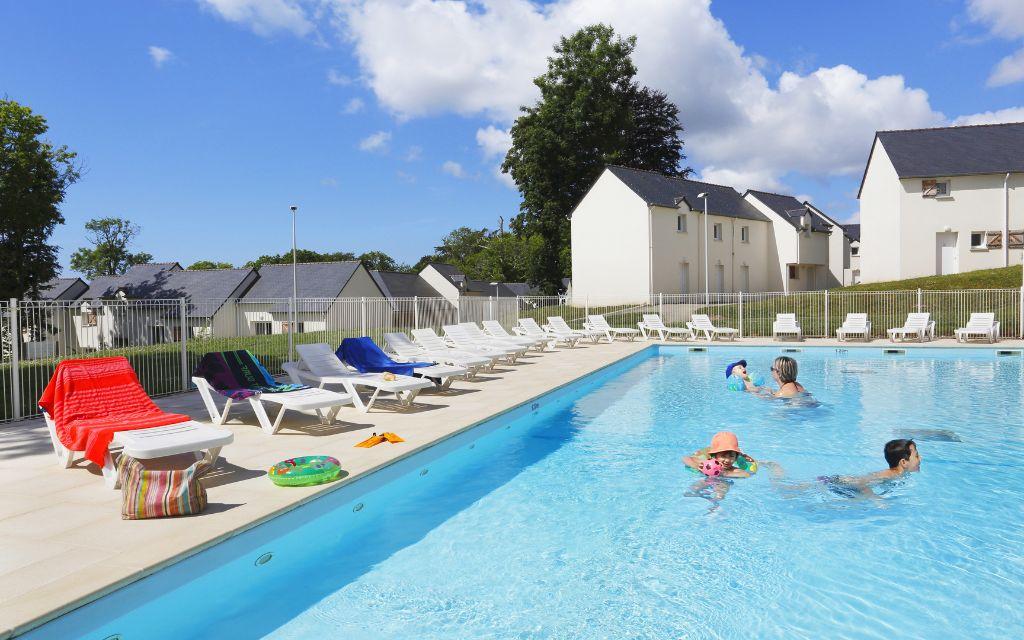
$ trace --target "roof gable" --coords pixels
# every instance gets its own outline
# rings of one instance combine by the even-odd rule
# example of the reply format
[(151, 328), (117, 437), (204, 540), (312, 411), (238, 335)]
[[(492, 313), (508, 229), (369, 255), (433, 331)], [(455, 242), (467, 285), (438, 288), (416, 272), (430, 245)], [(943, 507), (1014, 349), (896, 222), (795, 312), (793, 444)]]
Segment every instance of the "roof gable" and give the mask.
[(702, 192), (707, 193), (708, 207), (710, 213), (715, 215), (768, 222), (767, 218), (754, 207), (744, 200), (738, 191), (731, 187), (670, 176), (651, 171), (633, 169), (619, 166), (610, 166), (605, 169), (614, 175), (635, 193), (651, 205), (673, 208), (679, 208), (684, 202), (689, 210), (702, 211), (704, 207), (703, 200), (697, 197)]
[(391, 298), (438, 297), (439, 293), (435, 290), (417, 273), (378, 271), (370, 271), (371, 276), (386, 297)]
[[(766, 206), (796, 229), (801, 229), (801, 218), (806, 214), (810, 213), (809, 208), (806, 203), (802, 203), (793, 196), (754, 190), (748, 190), (746, 193), (751, 195)], [(810, 215), (811, 231), (827, 233), (831, 230), (831, 225), (818, 215)]]
[(845, 235), (853, 242), (859, 242), (860, 238), (860, 229), (861, 225), (859, 224), (845, 224), (841, 225)]
[(40, 286), (38, 300), (73, 300), (78, 298), (82, 295), (89, 289), (89, 285), (79, 278), (61, 278), (57, 277), (50, 280)]
[(981, 174), (1001, 174), (1009, 172), (1024, 172), (1024, 122), (992, 125), (979, 125), (876, 132), (876, 140), (881, 143), (900, 178), (929, 177)]

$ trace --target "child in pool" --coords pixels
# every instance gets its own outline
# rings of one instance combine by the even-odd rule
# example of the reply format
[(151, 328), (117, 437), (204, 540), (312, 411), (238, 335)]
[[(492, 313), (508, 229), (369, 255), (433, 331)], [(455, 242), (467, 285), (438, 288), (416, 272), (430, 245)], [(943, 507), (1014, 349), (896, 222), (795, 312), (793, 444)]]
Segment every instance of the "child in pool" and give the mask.
[[(896, 439), (885, 443), (884, 456), (890, 468), (880, 471), (858, 476), (847, 476), (841, 475), (819, 476), (816, 483), (786, 484), (784, 488), (792, 490), (805, 490), (813, 487), (818, 483), (822, 484), (834, 493), (847, 497), (863, 496), (873, 498), (879, 497), (871, 488), (880, 485), (909, 473), (919, 472), (921, 459), (914, 441), (907, 439)], [(774, 479), (780, 479), (784, 473), (776, 464), (772, 469)]]
[(692, 468), (699, 470), (701, 462), (710, 458), (718, 461), (723, 467), (721, 478), (744, 478), (752, 476), (750, 472), (740, 469), (735, 466), (737, 459), (742, 456), (752, 463), (752, 458), (741, 451), (737, 436), (731, 432), (725, 431), (715, 434), (709, 447), (699, 450), (692, 455), (683, 458), (683, 463)]
[[(761, 388), (755, 385), (747, 370), (747, 363), (744, 358), (728, 365), (725, 370), (725, 375), (728, 383), (730, 383), (735, 379), (741, 381), (743, 391), (754, 392)], [(739, 384), (735, 385), (736, 390), (740, 390)], [(730, 388), (734, 388), (731, 383)]]

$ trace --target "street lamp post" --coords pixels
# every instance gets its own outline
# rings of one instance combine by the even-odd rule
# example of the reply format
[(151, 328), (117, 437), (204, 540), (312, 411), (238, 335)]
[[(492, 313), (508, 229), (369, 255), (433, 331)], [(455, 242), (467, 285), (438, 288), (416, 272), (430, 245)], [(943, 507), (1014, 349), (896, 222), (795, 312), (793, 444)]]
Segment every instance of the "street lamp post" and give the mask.
[(289, 361), (294, 361), (294, 340), (293, 335), (296, 329), (297, 323), (297, 259), (296, 236), (296, 228), (297, 206), (293, 205), (289, 207), (292, 215), (292, 243), (293, 265), (293, 284), (291, 306), (291, 314), (288, 338)]
[(705, 249), (704, 254), (705, 270), (705, 305), (710, 304), (709, 285), (709, 251), (708, 228), (708, 205), (707, 192), (702, 192), (696, 196), (704, 201), (704, 239)]

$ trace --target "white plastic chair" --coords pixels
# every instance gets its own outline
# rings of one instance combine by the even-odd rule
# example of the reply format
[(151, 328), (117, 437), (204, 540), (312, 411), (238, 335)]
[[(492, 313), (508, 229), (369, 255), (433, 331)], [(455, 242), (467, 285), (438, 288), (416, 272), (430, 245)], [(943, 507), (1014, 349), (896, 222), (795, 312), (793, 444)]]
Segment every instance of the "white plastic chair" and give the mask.
[(859, 337), (866, 341), (871, 341), (872, 325), (866, 313), (848, 313), (844, 321), (840, 327), (836, 329), (836, 336), (839, 341), (844, 341), (853, 336)]
[(548, 330), (559, 335), (575, 335), (584, 338), (589, 338), (592, 342), (597, 343), (601, 337), (605, 337), (605, 332), (585, 326), (582, 330), (575, 330), (570, 327), (563, 317), (559, 316), (548, 316)]
[(553, 330), (549, 327), (547, 329), (543, 328), (532, 318), (519, 318), (519, 325), (513, 329), (517, 334), (530, 337), (545, 338), (549, 340), (551, 345), (559, 343), (563, 343), (570, 348), (574, 348), (582, 337), (571, 332), (567, 333), (560, 333)]
[(587, 321), (584, 326), (588, 329), (603, 332), (608, 342), (610, 343), (620, 336), (626, 337), (628, 341), (632, 341), (641, 334), (638, 329), (610, 326), (603, 315), (596, 314), (587, 316)]
[(922, 312), (924, 313), (908, 313), (906, 321), (902, 327), (889, 328), (887, 332), (891, 342), (913, 338), (921, 342), (928, 340), (933, 340), (935, 336), (935, 322), (930, 319), (930, 313)]
[(803, 340), (802, 330), (796, 318), (796, 314), (792, 313), (778, 313), (773, 324), (773, 336), (777, 341), (781, 336), (794, 335), (798, 341)]
[(643, 320), (637, 324), (645, 340), (649, 338), (651, 334), (657, 333), (660, 340), (665, 341), (675, 335), (680, 336), (682, 340), (694, 340), (696, 337), (692, 329), (688, 327), (670, 327), (665, 325), (659, 314), (643, 314)]
[(726, 338), (734, 341), (738, 334), (738, 330), (734, 328), (722, 327), (718, 327), (713, 324), (707, 314), (692, 314), (692, 325), (696, 333), (703, 333), (706, 339), (710, 342), (717, 338)]
[(479, 352), (485, 355), (495, 356), (506, 359), (509, 364), (514, 364), (517, 358), (527, 352), (527, 347), (501, 344), (495, 341), (478, 339), (470, 335), (466, 329), (459, 325), (444, 325), (445, 338), (456, 348)]
[(1000, 323), (995, 320), (995, 313), (986, 312), (984, 313), (971, 313), (970, 317), (965, 327), (962, 327), (955, 330), (955, 335), (958, 342), (966, 342), (973, 337), (982, 338), (987, 340), (992, 344), (1000, 339)]
[(537, 348), (538, 346), (535, 340), (523, 337), (509, 336), (503, 337), (495, 336), (483, 330), (474, 322), (464, 322), (459, 324), (467, 333), (471, 339), (476, 340), (484, 344), (493, 344), (499, 346), (505, 346), (524, 349), (524, 353), (531, 348)]
[[(552, 341), (542, 335), (538, 336), (531, 336), (523, 334), (518, 335), (510, 334), (497, 320), (486, 320), (481, 323), (486, 333), (495, 338), (520, 340), (537, 348), (542, 351), (553, 346)], [(538, 331), (542, 332), (538, 326)]]
[(458, 349), (449, 346), (447, 342), (435, 333), (432, 328), (414, 329), (412, 334), (415, 341), (427, 351), (433, 354), (445, 354), (449, 357), (459, 359), (476, 359), (485, 358), (488, 363), (486, 367), (488, 370), (492, 369), (498, 360), (502, 358), (504, 354), (487, 354), (478, 350)]
[[(260, 427), (269, 435), (278, 433), (285, 411), (289, 409), (304, 412), (314, 411), (323, 425), (332, 423), (341, 407), (355, 402), (350, 394), (344, 394), (317, 388), (308, 388), (299, 390), (277, 393), (262, 393), (246, 398), (257, 418)], [(225, 422), (233, 403), (233, 398), (227, 398), (223, 410), (218, 410), (213, 396), (219, 392), (203, 378), (193, 375), (192, 381), (196, 386), (214, 424), (220, 425)], [(263, 404), (277, 404), (280, 408), (272, 423)]]
[(388, 347), (393, 353), (393, 359), (406, 362), (429, 361), (461, 367), (467, 369), (467, 379), (471, 379), (481, 369), (490, 367), (493, 363), (492, 359), (484, 356), (477, 356), (457, 353), (445, 346), (443, 350), (433, 351), (426, 349), (422, 346), (413, 342), (405, 333), (384, 333), (384, 338)]

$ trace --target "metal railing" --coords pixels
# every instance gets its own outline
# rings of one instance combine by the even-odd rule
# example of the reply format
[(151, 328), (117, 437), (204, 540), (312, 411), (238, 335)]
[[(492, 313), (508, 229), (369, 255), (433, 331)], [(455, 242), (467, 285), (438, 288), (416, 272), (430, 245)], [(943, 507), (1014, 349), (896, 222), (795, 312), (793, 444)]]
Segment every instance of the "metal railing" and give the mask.
[(129, 359), (150, 395), (162, 395), (190, 389), (190, 374), (205, 352), (238, 349), (250, 349), (274, 374), (281, 372), (281, 364), (294, 355), (288, 345), (316, 342), (338, 345), (344, 337), (367, 336), (384, 346), (384, 333), (431, 327), (441, 335), (443, 325), (494, 319), (511, 329), (520, 318), (531, 317), (543, 325), (550, 316), (562, 316), (573, 328), (581, 328), (588, 314), (602, 314), (612, 326), (635, 327), (644, 314), (657, 313), (668, 326), (682, 326), (695, 313), (707, 313), (716, 325), (735, 327), (746, 337), (772, 337), (772, 323), (778, 313), (794, 313), (807, 337), (832, 337), (848, 313), (868, 313), (876, 336), (884, 336), (887, 328), (901, 326), (909, 312), (930, 312), (939, 337), (953, 337), (955, 329), (964, 325), (972, 312), (994, 312), (1004, 337), (1022, 337), (1024, 288), (995, 290), (846, 292), (679, 294), (655, 294), (639, 301), (553, 296), (430, 298), (361, 298), (243, 299), (220, 302), (194, 300), (0, 301), (0, 422), (39, 415), (37, 401), (61, 359), (121, 355)]

